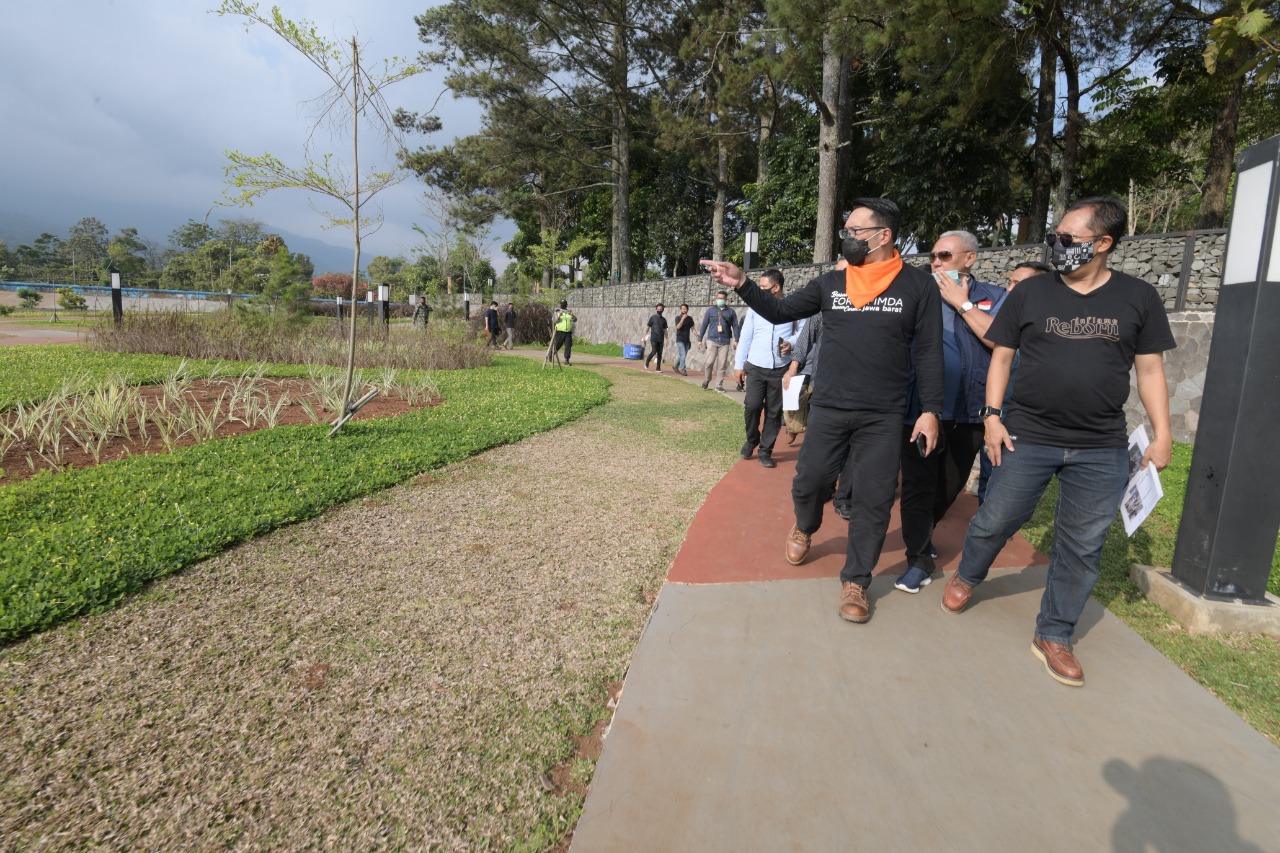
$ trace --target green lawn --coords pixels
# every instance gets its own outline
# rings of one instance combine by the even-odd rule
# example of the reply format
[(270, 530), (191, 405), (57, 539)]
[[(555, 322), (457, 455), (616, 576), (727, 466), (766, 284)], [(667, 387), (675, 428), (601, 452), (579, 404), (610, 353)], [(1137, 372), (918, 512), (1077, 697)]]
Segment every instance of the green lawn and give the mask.
[[(1093, 595), (1118, 617), (1270, 739), (1280, 745), (1280, 642), (1262, 635), (1190, 636), (1164, 611), (1143, 596), (1129, 578), (1130, 566), (1135, 563), (1163, 567), (1170, 567), (1189, 474), (1192, 446), (1181, 443), (1175, 446), (1171, 465), (1160, 475), (1166, 494), (1132, 538), (1126, 537), (1119, 515), (1108, 534), (1103, 553), (1101, 574)], [(1047, 491), (1035, 515), (1022, 531), (1039, 550), (1048, 553), (1053, 542), (1053, 515), (1057, 494), (1056, 481)], [(1272, 560), (1268, 589), (1280, 594), (1280, 547)]]
[[(622, 345), (612, 343), (596, 344), (581, 342), (575, 340), (573, 344), (573, 353), (578, 354), (584, 354), (605, 357), (613, 357), (620, 358), (624, 355)], [(543, 351), (547, 350), (547, 344), (526, 343), (520, 345), (516, 348), (537, 351)]]
[[(271, 529), (318, 514), (332, 506), (403, 481), (419, 473), (563, 424), (608, 400), (608, 381), (587, 371), (543, 371), (525, 359), (499, 358), (493, 367), (464, 371), (439, 371), (432, 374), (445, 402), (436, 407), (382, 420), (348, 424), (336, 438), (327, 438), (328, 425), (282, 427), (198, 445), (168, 454), (137, 456), (95, 467), (58, 474), (44, 472), (27, 481), (0, 487), (0, 642), (9, 641), (81, 614), (109, 607), (150, 580), (167, 575)], [(57, 386), (61, 376), (84, 369), (120, 371), (133, 378), (157, 377), (177, 363), (177, 359), (90, 353), (75, 347), (15, 347), (3, 352), (4, 400), (33, 396), (18, 388), (9, 365), (21, 363), (21, 352), (54, 351), (34, 362), (36, 385)], [(213, 364), (192, 362), (195, 371), (211, 369)]]

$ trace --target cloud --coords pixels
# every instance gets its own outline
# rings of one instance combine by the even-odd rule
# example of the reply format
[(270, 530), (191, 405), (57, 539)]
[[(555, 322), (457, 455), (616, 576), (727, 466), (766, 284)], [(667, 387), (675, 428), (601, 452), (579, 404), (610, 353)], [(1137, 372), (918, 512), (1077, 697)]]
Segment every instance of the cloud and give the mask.
[[(123, 0), (93, 3), (49, 2), (26, 4), (0, 31), (0, 113), (5, 119), (0, 138), (0, 209), (68, 225), (84, 216), (97, 216), (114, 229), (135, 225), (149, 238), (164, 243), (169, 230), (189, 218), (200, 219), (223, 197), (225, 151), (232, 148), (251, 154), (269, 152), (290, 163), (299, 163), (313, 120), (312, 100), (327, 90), (327, 78), (262, 26), (245, 31), (241, 20), (209, 14), (214, 0)], [(354, 12), (349, 0), (300, 0), (281, 5), (286, 17), (312, 20), (320, 34), (342, 42), (356, 34), (370, 58), (415, 57), (420, 49), (412, 4), (369, 5)], [(278, 228), (343, 245), (346, 232), (330, 231), (301, 191), (277, 191), (251, 209), (214, 208), (210, 219), (247, 214)], [(365, 247), (365, 255), (408, 253), (417, 242), (410, 226), (423, 218), (418, 200), (422, 185), (412, 178), (380, 196), (388, 221)], [(392, 105), (421, 110), (433, 103), (444, 86), (437, 70), (397, 84), (386, 92)], [(435, 144), (479, 129), (477, 106), (444, 98), (441, 102), (446, 132), (428, 141)], [(393, 163), (391, 151), (362, 151), (365, 167)], [(346, 140), (315, 136), (321, 148), (345, 153)]]

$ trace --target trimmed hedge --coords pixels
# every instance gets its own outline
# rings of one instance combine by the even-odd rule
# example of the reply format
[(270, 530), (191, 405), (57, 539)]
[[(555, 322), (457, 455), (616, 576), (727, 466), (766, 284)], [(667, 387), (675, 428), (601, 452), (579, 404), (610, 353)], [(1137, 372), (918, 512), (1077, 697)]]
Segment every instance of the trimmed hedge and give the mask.
[(151, 580), (173, 573), (279, 526), (317, 515), (330, 507), (401, 482), (421, 472), (568, 422), (609, 399), (608, 381), (593, 373), (575, 370), (545, 370), (525, 359), (500, 358), (492, 368), (433, 373), (445, 402), (440, 406), (383, 420), (348, 424), (336, 438), (327, 439), (328, 425), (281, 427), (190, 447), (170, 454), (141, 456), (63, 474), (42, 473), (27, 481), (0, 487), (0, 642), (7, 642), (84, 614), (109, 608)]

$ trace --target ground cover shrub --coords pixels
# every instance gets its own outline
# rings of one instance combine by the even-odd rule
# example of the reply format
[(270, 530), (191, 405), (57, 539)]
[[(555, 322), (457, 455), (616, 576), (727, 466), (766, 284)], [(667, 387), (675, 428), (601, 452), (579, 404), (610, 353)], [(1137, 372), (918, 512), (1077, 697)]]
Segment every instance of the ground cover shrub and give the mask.
[[(1119, 514), (1108, 532), (1103, 551), (1100, 576), (1093, 595), (1138, 634), (1274, 742), (1280, 742), (1280, 642), (1262, 635), (1191, 636), (1163, 610), (1144, 597), (1130, 578), (1131, 564), (1171, 567), (1190, 469), (1192, 445), (1175, 443), (1171, 464), (1160, 476), (1166, 494), (1132, 538), (1126, 536)], [(1053, 515), (1058, 492), (1056, 480), (1046, 491), (1035, 514), (1022, 531), (1029, 541), (1044, 553), (1049, 553), (1053, 542)], [(1268, 590), (1280, 595), (1280, 545), (1272, 559)]]
[(282, 427), (194, 446), (161, 456), (141, 456), (57, 475), (45, 473), (0, 489), (0, 642), (10, 641), (82, 614), (108, 608), (149, 581), (180, 570), (235, 544), (428, 470), (570, 421), (608, 398), (608, 381), (587, 371), (547, 371), (523, 360), (506, 359), (488, 368), (432, 374), (445, 403), (394, 418), (351, 424), (330, 440), (327, 426)]
[[(246, 362), (258, 361), (345, 366), (348, 348), (348, 328), (333, 322), (302, 322), (256, 310), (237, 309), (199, 314), (160, 312), (126, 314), (120, 326), (105, 320), (93, 327), (88, 346), (102, 351), (159, 354), (205, 360), (218, 359)], [(433, 322), (426, 331), (393, 326), (388, 335), (377, 323), (372, 326), (358, 318), (356, 366), (388, 366), (403, 369), (426, 370), (465, 369), (489, 364), (492, 356), (482, 348), (484, 342), (468, 337), (465, 325), (447, 321)]]
[(6, 305), (0, 305), (0, 317), (12, 315), (16, 309), (16, 306)]

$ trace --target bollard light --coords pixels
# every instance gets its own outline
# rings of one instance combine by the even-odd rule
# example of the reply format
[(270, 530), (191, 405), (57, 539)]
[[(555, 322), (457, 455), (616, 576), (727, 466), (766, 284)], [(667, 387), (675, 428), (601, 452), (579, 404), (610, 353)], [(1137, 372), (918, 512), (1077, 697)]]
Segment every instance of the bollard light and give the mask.
[(378, 300), (384, 302), (390, 301), (390, 286), (385, 284), (380, 284), (377, 289), (378, 295)]
[(744, 236), (744, 270), (752, 270), (756, 265), (758, 249), (758, 234), (755, 229), (749, 227)]

